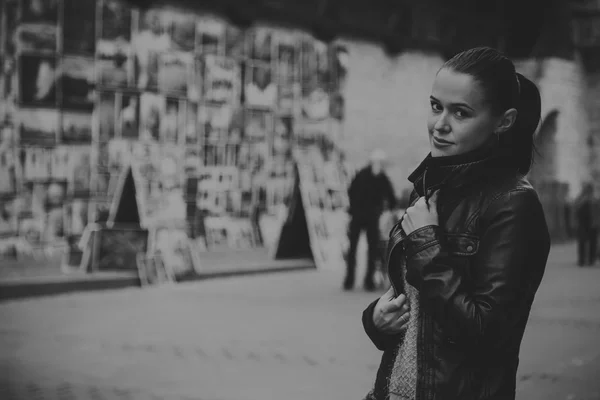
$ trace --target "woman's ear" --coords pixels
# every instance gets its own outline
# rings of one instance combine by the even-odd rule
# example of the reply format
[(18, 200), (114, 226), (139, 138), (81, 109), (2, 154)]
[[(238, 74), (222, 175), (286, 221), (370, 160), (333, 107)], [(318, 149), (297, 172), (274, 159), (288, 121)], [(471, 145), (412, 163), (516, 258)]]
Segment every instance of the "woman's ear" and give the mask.
[(517, 118), (518, 112), (515, 108), (511, 108), (503, 113), (500, 119), (497, 127), (495, 131), (496, 134), (500, 134), (505, 132), (509, 130), (515, 123)]

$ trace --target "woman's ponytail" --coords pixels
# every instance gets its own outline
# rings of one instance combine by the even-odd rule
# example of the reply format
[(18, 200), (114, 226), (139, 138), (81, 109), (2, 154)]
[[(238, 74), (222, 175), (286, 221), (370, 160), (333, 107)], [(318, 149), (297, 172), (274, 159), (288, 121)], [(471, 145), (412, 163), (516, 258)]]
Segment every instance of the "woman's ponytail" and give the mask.
[(518, 113), (517, 118), (513, 127), (501, 137), (501, 146), (510, 153), (515, 165), (518, 169), (519, 173), (525, 175), (530, 171), (533, 161), (535, 149), (534, 140), (534, 136), (541, 117), (541, 98), (540, 93), (536, 85), (520, 73), (516, 73), (517, 79), (519, 86), (519, 95), (516, 107)]

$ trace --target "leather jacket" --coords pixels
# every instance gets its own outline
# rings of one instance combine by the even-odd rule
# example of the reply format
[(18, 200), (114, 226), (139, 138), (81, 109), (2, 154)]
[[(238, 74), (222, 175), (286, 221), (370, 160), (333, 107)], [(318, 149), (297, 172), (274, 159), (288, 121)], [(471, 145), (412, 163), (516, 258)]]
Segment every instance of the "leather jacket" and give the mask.
[[(550, 238), (542, 207), (536, 192), (526, 179), (518, 174), (516, 168), (506, 167), (506, 157), (496, 155), (480, 160), (450, 166), (451, 174), (440, 183), (427, 177), (429, 173), (423, 162), (409, 178), (415, 188), (411, 196), (411, 205), (422, 196), (428, 197), (436, 189), (443, 187), (437, 202), (439, 224), (420, 228), (406, 236), (398, 222), (390, 233), (387, 256), (388, 273), (398, 295), (402, 291), (401, 266), (406, 267), (406, 281), (419, 291), (418, 379), (416, 400), (473, 399), (514, 399), (520, 346), (534, 297), (542, 279), (550, 248)], [(373, 322), (374, 301), (363, 313), (363, 326), (370, 339), (383, 354), (373, 391), (367, 395), (367, 399), (384, 400), (389, 399), (388, 384), (398, 347), (404, 334), (388, 335), (378, 331)]]

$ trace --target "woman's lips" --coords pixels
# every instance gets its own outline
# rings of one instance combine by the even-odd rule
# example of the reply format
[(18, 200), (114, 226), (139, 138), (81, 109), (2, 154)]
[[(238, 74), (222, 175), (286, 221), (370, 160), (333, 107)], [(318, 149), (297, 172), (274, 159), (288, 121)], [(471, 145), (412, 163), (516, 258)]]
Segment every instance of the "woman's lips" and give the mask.
[(435, 145), (437, 146), (444, 147), (452, 145), (454, 143), (435, 137), (436, 136), (432, 136), (432, 139)]

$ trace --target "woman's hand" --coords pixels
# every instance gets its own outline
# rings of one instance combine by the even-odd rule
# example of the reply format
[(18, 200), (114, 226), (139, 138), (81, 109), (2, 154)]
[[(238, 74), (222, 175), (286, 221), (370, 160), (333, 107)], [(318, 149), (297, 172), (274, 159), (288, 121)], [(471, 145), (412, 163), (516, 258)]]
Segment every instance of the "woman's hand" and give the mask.
[(402, 218), (401, 225), (406, 235), (408, 235), (414, 231), (425, 226), (434, 225), (438, 225), (438, 217), (436, 204), (438, 193), (437, 191), (429, 198), (429, 206), (425, 203), (425, 198), (421, 197), (414, 205), (408, 208)]
[(410, 311), (404, 294), (401, 294), (397, 297), (393, 296), (395, 295), (393, 287), (390, 288), (378, 301), (374, 309), (373, 317), (373, 321), (377, 329), (381, 332), (388, 334), (398, 334), (407, 327), (410, 315)]

